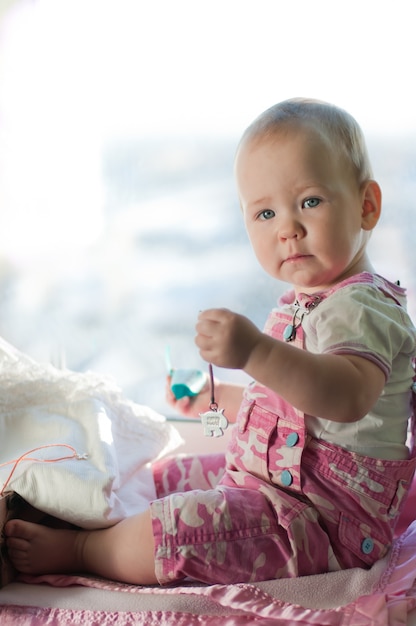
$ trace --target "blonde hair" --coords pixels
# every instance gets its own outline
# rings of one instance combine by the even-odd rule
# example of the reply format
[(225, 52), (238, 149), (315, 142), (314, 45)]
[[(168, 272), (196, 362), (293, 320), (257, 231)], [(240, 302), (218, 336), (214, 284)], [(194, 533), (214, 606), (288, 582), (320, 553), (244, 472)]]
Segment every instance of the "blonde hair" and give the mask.
[(340, 149), (344, 156), (349, 160), (353, 167), (360, 185), (373, 177), (372, 169), (363, 133), (357, 121), (346, 111), (334, 105), (316, 99), (294, 98), (276, 104), (265, 111), (256, 118), (243, 134), (240, 145), (245, 142), (274, 136), (277, 132), (285, 129), (289, 130), (299, 125), (303, 125), (314, 129), (323, 134), (336, 150)]

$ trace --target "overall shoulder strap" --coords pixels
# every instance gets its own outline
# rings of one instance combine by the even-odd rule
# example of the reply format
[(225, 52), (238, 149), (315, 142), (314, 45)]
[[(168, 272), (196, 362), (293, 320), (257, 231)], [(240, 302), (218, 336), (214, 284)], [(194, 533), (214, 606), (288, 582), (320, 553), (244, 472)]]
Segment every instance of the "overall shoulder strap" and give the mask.
[(407, 445), (409, 449), (411, 458), (416, 458), (416, 356), (412, 360), (413, 369), (415, 373), (413, 379), (411, 391), (410, 412), (408, 428), (408, 436)]

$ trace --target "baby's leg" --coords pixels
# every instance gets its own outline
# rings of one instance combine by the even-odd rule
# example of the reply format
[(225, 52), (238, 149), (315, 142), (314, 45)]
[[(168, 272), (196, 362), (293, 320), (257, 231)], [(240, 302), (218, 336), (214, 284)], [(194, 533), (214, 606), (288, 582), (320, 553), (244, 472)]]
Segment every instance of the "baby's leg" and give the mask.
[(154, 544), (150, 512), (148, 511), (124, 520), (112, 527), (101, 530), (90, 531), (58, 530), (16, 519), (7, 523), (5, 529), (7, 545), (10, 560), (18, 571), (28, 574), (43, 574), (83, 572), (102, 576), (106, 578), (134, 584), (154, 584), (158, 582), (155, 575)]

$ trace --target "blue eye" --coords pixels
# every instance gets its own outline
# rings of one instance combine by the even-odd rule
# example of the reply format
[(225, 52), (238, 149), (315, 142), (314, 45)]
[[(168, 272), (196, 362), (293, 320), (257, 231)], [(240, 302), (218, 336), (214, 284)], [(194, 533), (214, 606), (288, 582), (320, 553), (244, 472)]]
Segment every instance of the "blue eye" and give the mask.
[(317, 207), (320, 203), (321, 202), (319, 198), (313, 197), (311, 198), (309, 198), (304, 201), (303, 206), (305, 208), (313, 208)]
[(275, 216), (275, 212), (274, 211), (269, 209), (266, 209), (259, 213), (259, 219), (263, 220), (267, 220), (271, 219)]

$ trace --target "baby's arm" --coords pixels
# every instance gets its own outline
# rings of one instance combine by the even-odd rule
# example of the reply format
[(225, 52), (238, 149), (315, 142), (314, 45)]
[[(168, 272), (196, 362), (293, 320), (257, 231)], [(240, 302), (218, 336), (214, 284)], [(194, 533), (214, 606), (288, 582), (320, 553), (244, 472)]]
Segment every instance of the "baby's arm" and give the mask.
[[(209, 379), (207, 375), (207, 381), (200, 393), (192, 398), (187, 396), (177, 400), (172, 392), (170, 387), (171, 381), (170, 377), (167, 378), (166, 391), (166, 399), (169, 405), (182, 415), (186, 417), (199, 417), (199, 414), (208, 411), (211, 403), (211, 392)], [(235, 422), (242, 397), (244, 387), (236, 384), (222, 382), (215, 378), (214, 383), (215, 391), (214, 389), (215, 401), (220, 409), (224, 409), (224, 413), (230, 423)]]
[(198, 319), (196, 343), (203, 358), (217, 366), (241, 369), (261, 383), (275, 391), (296, 408), (307, 414), (338, 422), (350, 422), (359, 420), (368, 413), (379, 397), (385, 384), (385, 376), (381, 369), (372, 362), (359, 356), (328, 354), (314, 354), (264, 334), (246, 318), (225, 309), (213, 309), (201, 313)]

